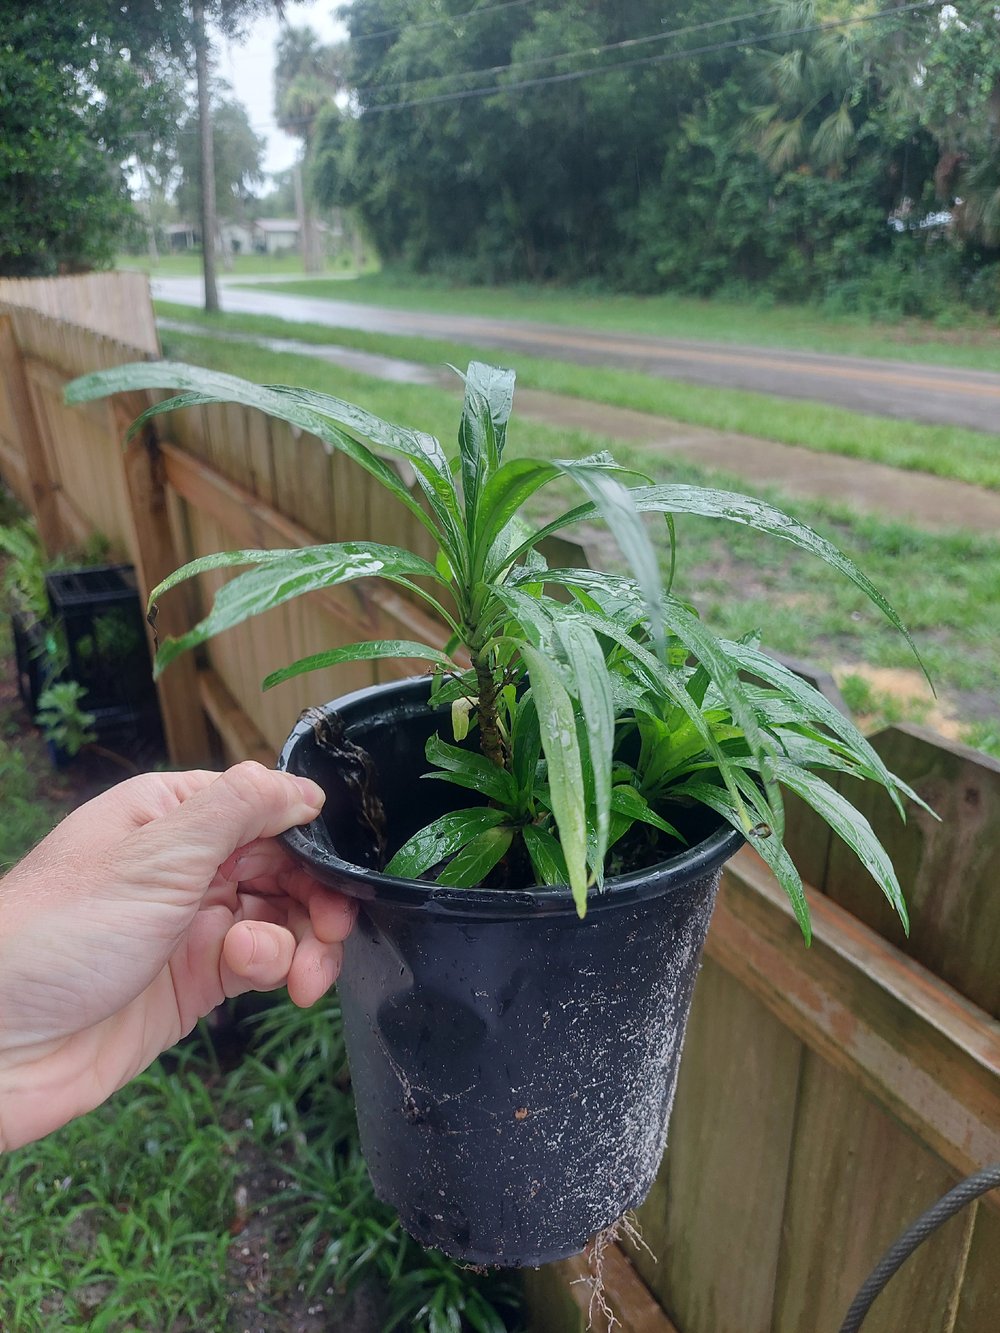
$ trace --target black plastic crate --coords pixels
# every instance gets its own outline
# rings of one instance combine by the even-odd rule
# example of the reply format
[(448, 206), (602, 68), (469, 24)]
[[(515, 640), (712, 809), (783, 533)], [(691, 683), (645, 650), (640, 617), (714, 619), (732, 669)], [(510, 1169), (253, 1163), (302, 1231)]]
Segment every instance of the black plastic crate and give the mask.
[(143, 614), (133, 567), (125, 564), (53, 571), (45, 576), (52, 617), (63, 629), (67, 654), (67, 678), (77, 681), (87, 690), (82, 702), (87, 711), (123, 710), (122, 716), (136, 719), (158, 709)]
[(18, 692), (23, 705), (33, 718), (37, 710), (39, 696), (50, 682), (47, 676), (47, 659), (45, 651), (44, 630), (39, 623), (20, 611), (12, 611), (11, 624), (16, 664)]

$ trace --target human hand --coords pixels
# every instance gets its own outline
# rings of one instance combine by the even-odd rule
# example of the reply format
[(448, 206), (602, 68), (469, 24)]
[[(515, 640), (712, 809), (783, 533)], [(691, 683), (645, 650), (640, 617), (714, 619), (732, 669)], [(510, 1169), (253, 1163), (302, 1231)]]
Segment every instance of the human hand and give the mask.
[(143, 775), (122, 783), (73, 812), (0, 882), (0, 1150), (28, 1143), (98, 1105), (184, 1035), (227, 996), (287, 985), (292, 1001), (306, 1007), (321, 997), (339, 975), (343, 943), (355, 919), (355, 904), (315, 882), (273, 838), (281, 831), (316, 818), (323, 801), (322, 789), (309, 781), (247, 762), (220, 774), (202, 771)]

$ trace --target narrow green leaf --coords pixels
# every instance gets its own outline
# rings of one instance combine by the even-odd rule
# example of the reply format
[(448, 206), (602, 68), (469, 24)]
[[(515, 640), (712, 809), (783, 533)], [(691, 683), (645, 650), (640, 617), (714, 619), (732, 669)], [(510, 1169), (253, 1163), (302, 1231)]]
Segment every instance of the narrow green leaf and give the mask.
[(481, 490), (486, 481), (498, 470), (513, 399), (514, 373), (473, 361), (462, 377), (465, 383), (465, 395), (459, 434), (459, 446), (467, 528), (471, 532), (475, 531)]
[(556, 463), (558, 467), (570, 477), (589, 495), (619, 547), (630, 568), (642, 594), (649, 618), (653, 641), (661, 658), (665, 651), (663, 608), (664, 591), (657, 554), (633, 499), (634, 491), (603, 469), (576, 463)]
[(459, 850), (443, 869), (437, 878), (438, 884), (462, 888), (479, 886), (507, 852), (513, 837), (513, 831), (510, 827), (498, 827), (485, 829)]
[(555, 668), (544, 655), (527, 644), (521, 648), (528, 668), (538, 714), (544, 752), (547, 765), (551, 804), (566, 862), (570, 887), (580, 918), (585, 915), (588, 883), (587, 868), (587, 826), (582, 765), (572, 701)]
[[(163, 642), (157, 655), (156, 670), (158, 674), (181, 653), (234, 626), (305, 593), (365, 577), (383, 577), (426, 597), (410, 580), (417, 576), (438, 578), (430, 564), (400, 549), (369, 543), (340, 543), (319, 547), (308, 547), (286, 552), (284, 560), (261, 564), (236, 577), (218, 590), (210, 613), (184, 635)], [(185, 571), (181, 571), (166, 583), (172, 587)]]
[(865, 817), (844, 797), (817, 774), (799, 768), (791, 762), (778, 758), (775, 765), (778, 778), (817, 812), (856, 855), (882, 890), (899, 917), (905, 932), (909, 934), (909, 923), (906, 905), (892, 862)]
[(564, 652), (571, 674), (573, 687), (579, 699), (585, 728), (589, 770), (593, 780), (594, 798), (594, 844), (593, 865), (598, 886), (603, 886), (603, 870), (608, 844), (611, 796), (611, 774), (615, 734), (614, 704), (609, 674), (598, 639), (590, 627), (572, 619), (556, 623), (556, 637)]
[(507, 817), (505, 812), (487, 807), (474, 807), (447, 813), (413, 835), (395, 854), (384, 869), (386, 874), (406, 878), (415, 879), (457, 851), (481, 832), (501, 824)]
[[(787, 541), (817, 556), (842, 573), (870, 599), (905, 638), (933, 689), (927, 670), (905, 625), (884, 596), (850, 558), (815, 531), (772, 505), (744, 494), (686, 485), (661, 485), (634, 488), (631, 492), (632, 501), (639, 512), (688, 513), (742, 524)], [(576, 507), (551, 521), (509, 554), (513, 562), (529, 547), (567, 526), (590, 521), (601, 513), (598, 506), (592, 503)]]
[(512, 772), (517, 791), (527, 796), (532, 791), (541, 754), (541, 736), (534, 696), (528, 691), (518, 699), (512, 727), (511, 748), (511, 760)]
[[(692, 779), (676, 787), (677, 796), (685, 796), (718, 812), (735, 828), (749, 838), (748, 842), (769, 867), (788, 897), (807, 946), (812, 942), (811, 921), (801, 877), (781, 839), (772, 831), (766, 836), (752, 831), (748, 834), (743, 822), (741, 810), (734, 804), (728, 792), (708, 782)], [(743, 796), (756, 809), (759, 793), (751, 782), (744, 786)], [(767, 827), (766, 808), (761, 801), (762, 823)]]
[(445, 669), (452, 669), (453, 663), (449, 657), (435, 649), (416, 641), (394, 640), (380, 640), (354, 643), (316, 653), (301, 659), (268, 675), (261, 686), (265, 691), (287, 680), (309, 672), (350, 662), (387, 659), (415, 659), (428, 660)]
[(481, 493), (475, 528), (475, 552), (476, 568), (480, 568), (487, 579), (497, 577), (507, 562), (507, 543), (499, 543), (499, 538), (525, 502), (544, 485), (560, 473), (551, 463), (525, 458), (508, 460), (489, 478)]
[(626, 817), (632, 822), (641, 822), (646, 823), (675, 838), (682, 843), (687, 842), (682, 834), (671, 824), (654, 811), (647, 800), (633, 786), (626, 784), (621, 784), (614, 787), (611, 794), (611, 810), (615, 813)]
[(514, 781), (511, 774), (480, 754), (447, 744), (438, 735), (432, 735), (427, 741), (425, 753), (428, 761), (444, 771), (442, 776), (459, 776), (465, 779), (464, 785), (506, 805), (510, 805), (514, 798)]
[(550, 833), (533, 824), (528, 824), (522, 830), (523, 839), (539, 883), (550, 886), (560, 886), (569, 884), (569, 876), (564, 855), (557, 839)]
[[(748, 747), (757, 758), (771, 809), (771, 821), (781, 831), (783, 811), (780, 794), (770, 775), (768, 757), (773, 746), (761, 728), (732, 659), (712, 632), (683, 602), (665, 594), (661, 601), (662, 622), (695, 656), (708, 672), (746, 738)], [(659, 690), (666, 685), (674, 702), (679, 704), (709, 742), (713, 756), (719, 761), (720, 771), (738, 806), (741, 800), (727, 773), (724, 757), (719, 749), (702, 713), (685, 689), (683, 698), (678, 698), (674, 682), (666, 668), (658, 668), (651, 682)], [(610, 589), (621, 588), (624, 597), (630, 582), (614, 575), (601, 575), (595, 579), (595, 571), (580, 571), (580, 580), (585, 587), (605, 586)], [(604, 619), (578, 612), (598, 634), (614, 636), (618, 630)], [(567, 585), (576, 581), (578, 571), (562, 570), (556, 573)], [(628, 639), (625, 645), (638, 657), (642, 648)]]
[[(330, 418), (305, 400), (300, 390), (279, 386), (261, 386), (223, 372), (168, 361), (132, 363), (80, 377), (66, 386), (65, 399), (69, 405), (93, 400), (116, 392), (140, 389), (173, 389), (186, 391), (179, 396), (152, 406), (132, 423), (129, 438), (154, 416), (191, 406), (230, 402), (257, 409), (314, 434), (330, 446), (339, 449), (370, 473), (440, 541), (443, 532), (389, 464), (333, 423)], [(384, 433), (378, 428), (374, 441), (389, 447), (395, 429), (364, 413), (367, 424), (387, 427)], [(449, 544), (454, 540), (454, 533), (449, 525)], [(407, 452), (398, 446), (396, 452)]]
[(720, 644), (740, 668), (766, 681), (794, 701), (811, 719), (825, 726), (845, 743), (848, 748), (866, 768), (872, 777), (886, 789), (901, 816), (905, 819), (905, 812), (897, 792), (903, 793), (936, 819), (936, 813), (909, 786), (889, 770), (881, 758), (849, 717), (843, 713), (813, 686), (780, 663), (746, 643), (723, 640)]

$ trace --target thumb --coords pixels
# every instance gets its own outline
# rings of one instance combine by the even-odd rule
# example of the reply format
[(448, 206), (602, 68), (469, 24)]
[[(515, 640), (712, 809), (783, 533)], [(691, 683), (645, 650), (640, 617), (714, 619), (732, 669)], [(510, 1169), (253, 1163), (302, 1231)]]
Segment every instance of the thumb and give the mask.
[(147, 824), (134, 835), (133, 851), (139, 854), (145, 876), (161, 884), (167, 882), (195, 890), (199, 896), (205, 892), (221, 866), (239, 847), (316, 819), (325, 798), (322, 788), (308, 779), (266, 768), (260, 764), (248, 761), (232, 767), (170, 811)]

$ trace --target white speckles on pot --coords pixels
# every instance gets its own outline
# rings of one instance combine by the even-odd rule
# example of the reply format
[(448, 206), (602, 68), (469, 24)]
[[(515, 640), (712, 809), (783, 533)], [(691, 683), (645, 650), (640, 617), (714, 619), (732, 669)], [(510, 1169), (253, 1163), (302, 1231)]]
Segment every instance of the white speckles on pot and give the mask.
[(531, 1266), (578, 1251), (593, 1234), (642, 1201), (656, 1175), (665, 1140), (691, 993), (717, 885), (716, 875), (672, 887), (661, 897), (577, 918), (496, 920), (476, 924), (431, 918), (386, 905), (368, 905), (348, 946), (341, 991), (362, 1143), (378, 1194), (397, 1208), (406, 1227), (421, 1241), (469, 1262)]

